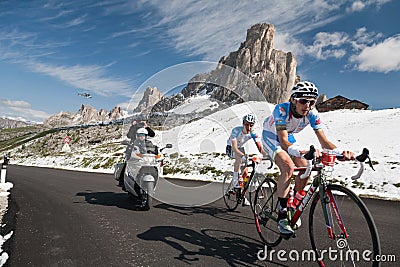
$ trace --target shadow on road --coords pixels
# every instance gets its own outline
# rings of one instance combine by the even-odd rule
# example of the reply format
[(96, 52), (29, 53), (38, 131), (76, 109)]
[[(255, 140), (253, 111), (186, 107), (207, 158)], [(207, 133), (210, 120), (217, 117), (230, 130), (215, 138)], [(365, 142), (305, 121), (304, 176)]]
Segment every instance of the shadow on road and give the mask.
[[(126, 192), (117, 193), (113, 192), (92, 192), (91, 190), (87, 190), (84, 192), (78, 192), (75, 196), (83, 196), (85, 201), (90, 204), (109, 206), (113, 206), (124, 209), (133, 210), (140, 210), (140, 203), (137, 198), (129, 197)], [(77, 203), (79, 202), (74, 202)]]
[[(242, 224), (249, 225), (254, 225), (253, 217), (243, 215), (240, 211), (233, 211), (229, 212), (225, 207), (206, 206), (190, 207), (179, 207), (163, 203), (158, 204), (153, 207), (177, 213), (180, 215), (191, 216), (198, 214), (207, 214), (213, 217), (223, 220)], [(247, 207), (249, 210), (251, 208)]]
[[(261, 262), (257, 265), (257, 252), (261, 246), (258, 241), (239, 234), (209, 229), (206, 229), (199, 232), (189, 229), (172, 226), (157, 226), (151, 228), (145, 232), (137, 235), (141, 240), (163, 242), (179, 252), (174, 258), (188, 264), (200, 263), (200, 257), (208, 256), (226, 261), (230, 266), (243, 265), (264, 266)], [(188, 244), (186, 248), (183, 244)]]

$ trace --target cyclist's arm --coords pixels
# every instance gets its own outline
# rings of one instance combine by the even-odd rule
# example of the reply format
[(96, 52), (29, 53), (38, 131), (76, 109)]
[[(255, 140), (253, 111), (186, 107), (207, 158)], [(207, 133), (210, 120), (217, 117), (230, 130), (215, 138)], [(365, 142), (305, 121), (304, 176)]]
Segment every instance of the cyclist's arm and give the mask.
[(288, 147), (292, 145), (293, 144), (288, 141), (288, 133), (286, 129), (281, 129), (277, 128), (277, 133), (279, 140), (279, 141), (281, 148), (287, 152), (288, 151)]
[(260, 141), (256, 141), (255, 143), (259, 151), (263, 156), (263, 157), (267, 158), (268, 156), (268, 155), (265, 151), (263, 147), (261, 142)]
[(292, 144), (292, 143), (288, 141), (288, 133), (286, 129), (281, 129), (277, 128), (277, 133), (279, 140), (281, 148), (285, 151), (291, 156), (300, 157), (308, 151), (303, 149), (297, 144)]
[(243, 156), (244, 155), (239, 149), (237, 144), (237, 140), (236, 139), (232, 139), (231, 142), (232, 148), (236, 156), (237, 155)]
[(318, 139), (320, 144), (321, 144), (321, 147), (327, 149), (332, 149), (330, 150), (337, 148), (333, 143), (329, 141), (324, 132), (322, 129), (319, 129), (314, 131)]
[[(315, 130), (315, 134), (316, 134), (319, 141), (322, 147), (322, 148), (334, 150), (338, 150), (337, 146), (336, 146), (331, 142), (328, 140), (323, 130), (321, 129), (317, 129), (319, 130)], [(356, 158), (355, 157), (355, 155), (352, 151), (344, 150), (339, 151), (341, 152), (337, 151), (343, 155), (345, 160), (348, 160)]]

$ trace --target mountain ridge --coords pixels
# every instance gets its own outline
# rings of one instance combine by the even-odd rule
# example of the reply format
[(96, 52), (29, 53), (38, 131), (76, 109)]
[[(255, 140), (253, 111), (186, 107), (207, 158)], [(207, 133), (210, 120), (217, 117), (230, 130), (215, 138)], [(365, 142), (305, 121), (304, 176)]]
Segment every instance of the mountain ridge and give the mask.
[(109, 112), (104, 109), (100, 109), (100, 111), (89, 105), (85, 105), (83, 103), (79, 110), (75, 114), (69, 111), (64, 112), (60, 112), (56, 114), (51, 116), (43, 122), (44, 126), (50, 128), (66, 126), (70, 126), (82, 124), (104, 122), (117, 120), (126, 117), (126, 112), (121, 107), (117, 106), (115, 107)]

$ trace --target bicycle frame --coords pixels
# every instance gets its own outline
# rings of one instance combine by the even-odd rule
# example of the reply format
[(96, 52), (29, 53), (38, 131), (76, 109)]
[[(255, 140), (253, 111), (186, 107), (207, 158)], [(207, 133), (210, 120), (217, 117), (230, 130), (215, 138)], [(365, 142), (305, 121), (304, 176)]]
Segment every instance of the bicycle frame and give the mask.
[[(240, 203), (244, 198), (250, 185), (252, 180), (255, 175), (257, 168), (263, 159), (264, 160), (270, 160), (269, 158), (262, 158), (254, 156), (250, 158), (250, 163), (245, 164), (241, 169), (242, 169), (241, 174), (245, 173), (245, 170), (249, 167), (253, 168), (252, 169), (251, 173), (250, 173), (248, 181), (245, 183), (243, 188), (242, 189), (237, 201)], [(273, 165), (272, 160), (269, 168), (272, 168)], [(253, 211), (254, 213), (254, 208), (251, 204), (251, 208)]]
[[(326, 225), (327, 229), (328, 235), (331, 239), (335, 239), (332, 229), (331, 224), (331, 219), (328, 213), (327, 204), (331, 203), (333, 208), (336, 219), (343, 233), (347, 239), (348, 235), (336, 203), (335, 197), (333, 196), (332, 192), (326, 190), (326, 182), (324, 179), (322, 171), (325, 166), (321, 165), (319, 166), (314, 166), (312, 170), (318, 172), (313, 182), (307, 191), (304, 197), (295, 211), (290, 221), (291, 227), (295, 229), (298, 220), (309, 203), (317, 193), (319, 193), (320, 201), (322, 207)], [(294, 169), (296, 171), (304, 171), (307, 167), (299, 167)], [(325, 193), (328, 193), (329, 202), (328, 203), (326, 198)]]
[(245, 183), (243, 189), (242, 187), (241, 193), (239, 196), (238, 201), (242, 201), (247, 191), (254, 176), (256, 171), (256, 162), (252, 157), (250, 164), (245, 164), (247, 165), (243, 167), (242, 174), (243, 176), (243, 174), (248, 167), (252, 167), (252, 170), (249, 176), (249, 178), (247, 182)]
[[(294, 168), (294, 171), (302, 178), (309, 177), (312, 171), (316, 172), (311, 184), (297, 207), (288, 206), (287, 212), (289, 223), (293, 230), (297, 230), (300, 225), (300, 218), (311, 201), (311, 205), (308, 223), (311, 246), (318, 257), (317, 261), (320, 266), (324, 266), (327, 262), (336, 266), (336, 259), (324, 258), (324, 252), (328, 249), (337, 247), (337, 250), (346, 254), (346, 258), (340, 258), (341, 263), (350, 263), (350, 266), (362, 266), (354, 264), (359, 260), (359, 256), (354, 254), (354, 248), (358, 248), (362, 251), (369, 251), (373, 254), (372, 258), (380, 254), (379, 236), (373, 219), (365, 204), (356, 194), (346, 187), (331, 182), (332, 175), (335, 159), (328, 150), (321, 158), (315, 158), (315, 148), (311, 146), (310, 151), (303, 156), (308, 161), (307, 166)], [(284, 239), (295, 237), (295, 233), (286, 235), (280, 233), (274, 224), (278, 221), (278, 212), (277, 189), (278, 185), (275, 179), (265, 178), (263, 182), (257, 189), (253, 205), (255, 224), (262, 241), (270, 247), (275, 247)], [(350, 177), (355, 179), (359, 178), (364, 168), (363, 163), (369, 158), (369, 165), (373, 169), (368, 149), (364, 148), (362, 154), (356, 157), (360, 167), (357, 175)], [(371, 261), (374, 267), (379, 266), (379, 261)], [(371, 235), (360, 235), (361, 231)], [(340, 155), (335, 158), (344, 159)], [(366, 231), (362, 231), (360, 227), (364, 227)]]

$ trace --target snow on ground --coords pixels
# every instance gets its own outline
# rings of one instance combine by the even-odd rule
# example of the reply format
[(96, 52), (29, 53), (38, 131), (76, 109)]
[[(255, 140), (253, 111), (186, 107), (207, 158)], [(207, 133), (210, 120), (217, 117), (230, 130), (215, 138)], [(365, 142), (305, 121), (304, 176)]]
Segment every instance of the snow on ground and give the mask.
[[(373, 197), (395, 200), (400, 200), (400, 138), (400, 108), (374, 111), (366, 110), (344, 110), (322, 113), (320, 114), (325, 126), (325, 131), (330, 140), (339, 147), (351, 150), (359, 154), (365, 146), (370, 150), (370, 155), (376, 171), (366, 167), (363, 176), (356, 181), (352, 181), (349, 177), (355, 174), (358, 169), (354, 162), (345, 162), (336, 165), (333, 178), (337, 182), (349, 187), (358, 194)], [(168, 156), (166, 166), (175, 168), (175, 173), (168, 174), (168, 177), (222, 182), (223, 177), (220, 172), (233, 171), (233, 160), (225, 156), (226, 141), (232, 128), (241, 124), (241, 118), (248, 113), (255, 113), (258, 120), (255, 128), (261, 135), (262, 123), (266, 117), (271, 114), (274, 105), (264, 102), (248, 102), (233, 106), (215, 113), (200, 120), (165, 131), (157, 131), (153, 141), (160, 146), (169, 143), (173, 144), (173, 148), (166, 151)], [(11, 164), (15, 164), (77, 170), (109, 173), (113, 173), (113, 165), (109, 162), (118, 162), (122, 157), (115, 157), (115, 151), (111, 154), (97, 152), (95, 147), (72, 150), (72, 153), (60, 154), (56, 156), (20, 158), (11, 160)], [(185, 114), (195, 110), (199, 111), (216, 106), (205, 95), (197, 98), (192, 98), (183, 105), (173, 111), (178, 114)], [(296, 136), (297, 141), (305, 147), (318, 142), (311, 128), (309, 126)], [(7, 196), (12, 185), (11, 183), (0, 184), (0, 190), (1, 212), (1, 217), (7, 208)], [(7, 253), (1, 251), (1, 245), (12, 236), (12, 232), (0, 238), (0, 267), (4, 264), (8, 257)], [(278, 173), (276, 166), (271, 170), (266, 169), (268, 162), (258, 170), (262, 173)], [(248, 142), (245, 149), (249, 153), (257, 153), (254, 143)], [(115, 145), (122, 140), (108, 140)], [(119, 151), (120, 154), (125, 150), (122, 145)]]
[[(10, 192), (9, 191), (13, 186), (13, 184), (9, 182), (4, 182), (6, 183), (0, 183), (0, 217), (1, 219), (4, 215), (8, 207), (8, 196)], [(12, 231), (8, 233), (4, 236), (4, 237), (0, 235), (0, 266), (2, 266), (5, 264), (9, 257), (7, 252), (4, 252), (2, 247), (5, 242), (12, 236), (13, 232)], [(1, 170), (2, 172), (5, 170)]]
[(210, 100), (210, 96), (209, 95), (205, 95), (201, 96), (191, 97), (185, 100), (182, 104), (175, 108), (167, 112), (178, 114), (187, 114), (193, 112), (200, 112), (209, 109), (213, 110), (219, 106), (217, 102), (215, 101)]
[[(366, 168), (362, 177), (355, 182), (349, 178), (357, 172), (357, 168), (354, 162), (346, 162), (335, 165), (334, 178), (340, 181), (359, 194), (396, 200), (400, 200), (400, 150), (400, 141), (398, 137), (400, 133), (400, 108), (374, 111), (366, 110), (343, 110), (323, 113), (319, 113), (325, 125), (325, 131), (330, 140), (339, 147), (353, 151), (357, 154), (361, 153), (363, 148), (367, 147), (370, 151), (370, 156), (376, 171)], [(257, 115), (258, 121), (256, 128), (261, 135), (261, 125), (264, 120), (271, 112), (273, 105), (263, 102), (246, 102), (215, 113), (200, 120), (163, 132), (157, 132), (156, 140), (161, 143), (172, 143), (174, 147), (171, 151), (180, 154), (180, 158), (187, 159), (192, 163), (191, 168), (196, 170), (195, 165), (206, 165), (217, 166), (221, 171), (232, 170), (232, 160), (217, 154), (205, 156), (210, 152), (224, 153), (227, 139), (232, 128), (241, 124), (241, 116), (251, 112)], [(311, 128), (307, 127), (304, 131), (296, 135), (297, 141), (305, 147), (314, 144), (318, 145), (318, 141)], [(185, 174), (185, 177), (195, 178), (205, 180), (210, 179), (211, 174), (199, 175), (197, 171), (190, 174)], [(256, 153), (256, 147), (248, 141), (247, 151)], [(275, 168), (268, 172), (277, 172)], [(178, 172), (174, 177), (180, 177)], [(213, 180), (218, 180), (215, 176)]]
[[(358, 194), (395, 200), (400, 200), (400, 181), (399, 177), (400, 161), (400, 141), (397, 137), (400, 133), (400, 108), (374, 111), (366, 110), (343, 110), (323, 113), (319, 113), (325, 125), (325, 131), (330, 140), (339, 147), (351, 150), (358, 154), (366, 147), (370, 150), (370, 154), (376, 171), (366, 167), (363, 176), (355, 182), (349, 178), (357, 172), (357, 166), (353, 161), (336, 164), (333, 178), (339, 182), (349, 187)], [(261, 135), (262, 123), (266, 117), (271, 114), (274, 105), (264, 102), (245, 102), (214, 113), (202, 119), (165, 131), (156, 131), (156, 137), (152, 138), (153, 142), (161, 146), (171, 142), (173, 148), (164, 151), (169, 155), (166, 166), (175, 169), (167, 175), (170, 177), (211, 181), (222, 181), (223, 177), (221, 173), (233, 170), (233, 161), (225, 156), (226, 141), (232, 128), (241, 124), (241, 117), (248, 113), (256, 113), (257, 123), (255, 128)], [(114, 164), (106, 164), (107, 160), (114, 157), (116, 162), (122, 158), (107, 154), (97, 154), (95, 148), (83, 149), (70, 154), (44, 157), (31, 157), (12, 161), (12, 164), (49, 167), (99, 172), (112, 173)], [(296, 135), (297, 141), (305, 147), (314, 144), (319, 145), (312, 128), (308, 127), (300, 133)], [(181, 111), (196, 110), (200, 106), (193, 103), (210, 102), (206, 96), (196, 97), (189, 102), (184, 104)], [(268, 162), (261, 167), (259, 171), (263, 173), (278, 173), (276, 166), (271, 170), (267, 170)], [(250, 153), (257, 153), (254, 143), (248, 142), (245, 150)], [(121, 140), (110, 140), (115, 143)], [(92, 162), (88, 162), (89, 158), (93, 158)], [(124, 151), (122, 146), (120, 152)]]

